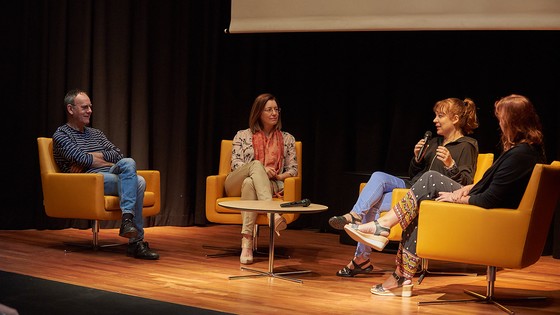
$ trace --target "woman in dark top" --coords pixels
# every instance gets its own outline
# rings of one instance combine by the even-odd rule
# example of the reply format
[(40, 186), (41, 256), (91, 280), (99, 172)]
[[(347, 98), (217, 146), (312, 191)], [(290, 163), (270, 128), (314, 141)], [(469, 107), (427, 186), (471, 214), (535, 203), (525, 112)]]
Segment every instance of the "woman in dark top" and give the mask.
[(397, 269), (386, 281), (371, 288), (371, 293), (379, 295), (396, 295), (399, 290), (404, 297), (411, 294), (413, 277), (421, 260), (416, 254), (416, 246), (418, 217), (418, 206), (421, 200), (433, 200), (474, 205), (486, 208), (517, 208), (536, 163), (545, 163), (543, 139), (540, 121), (531, 102), (526, 97), (519, 95), (511, 95), (501, 99), (495, 103), (495, 114), (498, 120), (502, 134), (501, 141), (503, 152), (488, 170), (477, 184), (463, 186), (442, 174), (434, 171), (428, 171), (413, 185), (404, 198), (400, 201), (384, 216), (373, 222), (361, 225), (349, 224), (345, 226), (345, 230), (354, 240), (365, 243), (378, 250), (382, 250), (388, 241), (389, 228), (399, 223), (403, 229), (403, 235), (396, 258)]
[[(380, 213), (389, 211), (391, 207), (392, 193), (395, 188), (410, 188), (426, 171), (433, 170), (443, 174), (463, 185), (472, 184), (477, 162), (478, 150), (478, 142), (473, 138), (469, 137), (478, 126), (477, 109), (476, 105), (472, 99), (446, 98), (435, 103), (433, 107), (434, 117), (433, 121), (437, 136), (430, 140), (422, 139), (415, 145), (409, 165), (409, 174), (410, 180), (391, 175), (385, 172), (377, 171), (372, 174), (352, 208), (351, 211), (341, 216), (333, 216), (328, 221), (330, 226), (338, 230), (343, 230), (345, 225), (349, 223), (359, 223), (363, 224), (379, 219)], [(372, 272), (373, 266), (370, 256), (372, 251), (371, 247), (359, 242), (356, 247), (353, 258), (350, 262), (335, 274), (341, 277), (352, 277), (358, 274), (366, 274)], [(421, 152), (425, 145), (425, 151)]]

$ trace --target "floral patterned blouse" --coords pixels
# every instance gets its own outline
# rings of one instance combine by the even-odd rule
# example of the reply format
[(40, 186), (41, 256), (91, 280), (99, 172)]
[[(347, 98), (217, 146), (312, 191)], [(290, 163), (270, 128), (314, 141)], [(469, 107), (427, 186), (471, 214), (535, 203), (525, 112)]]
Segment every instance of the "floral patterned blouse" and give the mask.
[[(231, 164), (231, 171), (233, 171), (245, 164), (254, 160), (254, 151), (252, 141), (253, 134), (250, 129), (245, 129), (237, 132), (233, 140)], [(283, 173), (288, 172), (292, 177), (298, 175), (298, 165), (296, 157), (295, 138), (287, 132), (282, 131), (284, 146), (284, 158), (282, 167)]]

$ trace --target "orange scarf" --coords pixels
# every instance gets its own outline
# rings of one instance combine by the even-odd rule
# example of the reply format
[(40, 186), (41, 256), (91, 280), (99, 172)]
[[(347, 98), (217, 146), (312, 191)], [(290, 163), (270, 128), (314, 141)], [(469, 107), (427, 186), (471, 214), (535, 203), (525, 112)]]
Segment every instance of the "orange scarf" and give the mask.
[(281, 131), (277, 130), (271, 134), (270, 138), (266, 137), (263, 131), (259, 131), (253, 134), (252, 140), (253, 142), (254, 156), (255, 160), (260, 160), (265, 167), (271, 167), (276, 170), (277, 175), (282, 173), (281, 167), (283, 163), (284, 154), (283, 153), (284, 149), (284, 145), (283, 138)]

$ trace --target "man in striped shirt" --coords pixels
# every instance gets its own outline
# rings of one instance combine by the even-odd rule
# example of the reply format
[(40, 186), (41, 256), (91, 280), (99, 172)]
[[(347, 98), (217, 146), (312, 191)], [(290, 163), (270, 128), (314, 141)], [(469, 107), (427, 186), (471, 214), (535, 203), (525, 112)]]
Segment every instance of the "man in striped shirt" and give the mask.
[(56, 162), (62, 172), (71, 173), (101, 173), (104, 177), (104, 192), (108, 195), (119, 196), (122, 213), (122, 223), (120, 228), (119, 235), (129, 239), (127, 255), (137, 258), (154, 260), (159, 258), (159, 254), (148, 247), (148, 243), (144, 241), (143, 219), (142, 214), (144, 193), (146, 184), (144, 178), (136, 174), (136, 162), (131, 158), (125, 158), (117, 147), (109, 141), (102, 131), (87, 126), (90, 122), (92, 111), (92, 106), (89, 96), (82, 90), (74, 89), (67, 93), (64, 100), (67, 119), (67, 123), (59, 127), (53, 135), (53, 153)]

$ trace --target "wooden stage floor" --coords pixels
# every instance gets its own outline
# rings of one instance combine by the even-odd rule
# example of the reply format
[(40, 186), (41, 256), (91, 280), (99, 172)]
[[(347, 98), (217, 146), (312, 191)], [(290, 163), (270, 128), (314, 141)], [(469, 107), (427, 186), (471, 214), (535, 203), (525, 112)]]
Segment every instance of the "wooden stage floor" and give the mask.
[[(126, 257), (124, 246), (100, 251), (77, 251), (66, 253), (64, 242), (87, 242), (91, 240), (91, 231), (74, 229), (58, 230), (0, 230), (0, 270), (78, 285), (186, 305), (239, 314), (504, 314), (493, 305), (475, 303), (417, 306), (417, 302), (439, 299), (468, 299), (462, 289), (468, 289), (485, 294), (486, 288), (485, 267), (444, 262), (430, 261), (430, 270), (478, 272), (479, 276), (444, 276), (428, 275), (419, 286), (416, 279), (413, 296), (409, 298), (374, 296), (369, 291), (371, 286), (383, 281), (394, 268), (394, 254), (375, 252), (372, 257), (376, 267), (388, 272), (351, 278), (336, 277), (335, 272), (350, 261), (355, 247), (339, 243), (339, 235), (305, 230), (285, 230), (276, 241), (276, 253), (291, 256), (275, 259), (275, 271), (312, 270), (309, 274), (291, 276), (303, 280), (302, 284), (271, 277), (261, 277), (230, 280), (228, 276), (252, 274), (241, 269), (237, 256), (207, 258), (206, 254), (218, 253), (203, 248), (203, 245), (240, 247), (240, 226), (214, 225), (205, 227), (154, 227), (146, 229), (146, 241), (162, 255), (159, 261), (145, 261)], [(560, 314), (560, 261), (545, 255), (534, 265), (522, 270), (499, 269), (495, 289), (497, 297), (547, 296), (546, 302), (503, 303), (518, 314)], [(118, 229), (102, 229), (100, 238), (102, 243), (127, 241), (118, 237)], [(268, 256), (255, 256), (255, 263), (249, 267), (264, 271), (268, 270)], [(259, 239), (260, 248), (267, 250), (269, 228), (262, 227)]]

